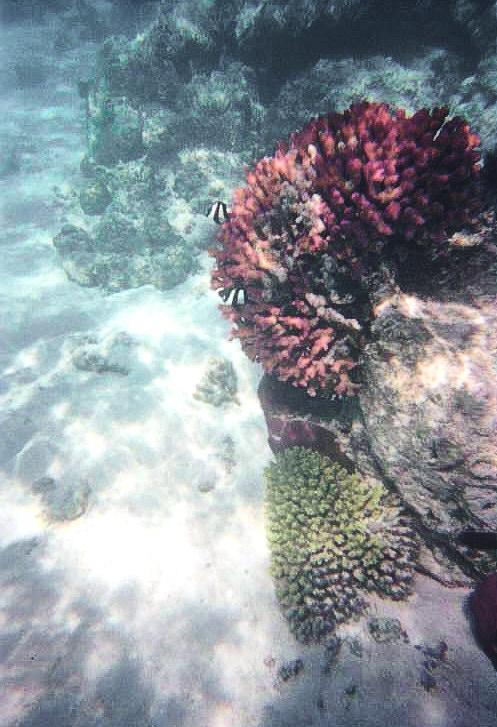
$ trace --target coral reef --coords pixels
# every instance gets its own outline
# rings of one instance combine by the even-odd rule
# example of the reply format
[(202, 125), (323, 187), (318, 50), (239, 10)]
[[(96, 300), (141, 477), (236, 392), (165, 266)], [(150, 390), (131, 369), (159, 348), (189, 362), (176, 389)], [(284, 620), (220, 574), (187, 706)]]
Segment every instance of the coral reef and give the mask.
[[(198, 220), (205, 204), (214, 198), (193, 171), (188, 184), (174, 182), (185, 171), (181, 156), (198, 152), (220, 157), (217, 187), (225, 187), (223, 200), (232, 194), (232, 161), (235, 157), (238, 169), (273, 150), (275, 142), (317, 115), (344, 108), (364, 98), (379, 99), (408, 111), (443, 104), (481, 130), (485, 149), (492, 149), (497, 131), (495, 103), (495, 52), (491, 45), (492, 11), (477, 0), (454, 0), (447, 4), (402, 2), (389, 9), (387, 24), (381, 0), (333, 2), (243, 2), (177, 0), (155, 6), (151, 3), (117, 3), (111, 13), (135, 14), (151, 24), (131, 39), (121, 35), (104, 38), (93, 77), (78, 80), (87, 127), (87, 153), (82, 166), (88, 176), (81, 183), (80, 202), (59, 222), (84, 229), (92, 239), (101, 220), (103, 233), (97, 245), (106, 247), (106, 261), (93, 259), (97, 253), (77, 248), (63, 259), (63, 267), (80, 283), (115, 290), (149, 283), (168, 289), (196, 270), (196, 258), (207, 245), (207, 232)], [(91, 3), (81, 2), (74, 8), (64, 2), (65, 29), (82, 23), (89, 33), (95, 20), (104, 22), (100, 36), (112, 20), (103, 9), (93, 21)], [(192, 236), (179, 231), (178, 239), (159, 225), (148, 225), (148, 219), (177, 217), (178, 203), (196, 231)], [(127, 220), (119, 226), (119, 237), (127, 251), (128, 262), (118, 260), (123, 251), (107, 233), (113, 226), (117, 207)], [(391, 33), (391, 23), (396, 23), (402, 42), (401, 54)], [(155, 254), (159, 248), (172, 246), (176, 249), (163, 260)], [(464, 54), (454, 38), (458, 33), (464, 41)], [(425, 47), (419, 52), (418, 36), (422, 33)], [(71, 41), (63, 31), (60, 46)], [(168, 265), (168, 272), (161, 275), (159, 267)], [(16, 82), (13, 68), (5, 70)], [(177, 248), (188, 248), (184, 257)], [(467, 63), (466, 48), (473, 62)], [(42, 56), (36, 67), (42, 69)]]
[(300, 641), (318, 641), (340, 624), (361, 611), (365, 604), (365, 594), (370, 590), (399, 600), (409, 593), (413, 566), (416, 556), (416, 541), (407, 521), (401, 513), (397, 500), (378, 483), (370, 485), (317, 452), (296, 447), (280, 453), (266, 471), (268, 534), (271, 550), (272, 573), (276, 580), (277, 595), (292, 631)]
[(453, 106), (453, 96), (462, 92), (458, 56), (446, 50), (436, 48), (414, 56), (407, 64), (382, 55), (376, 55), (366, 58), (322, 58), (304, 72), (293, 76), (282, 85), (267, 109), (266, 137), (268, 149), (272, 147), (275, 139), (282, 138), (306, 124), (308, 119), (327, 113), (331, 110), (344, 109), (364, 99), (379, 99), (393, 107), (404, 108), (410, 114), (421, 108), (432, 108), (439, 105)]
[(308, 446), (366, 475), (391, 484), (420, 524), (423, 543), (419, 564), (436, 579), (449, 585), (471, 586), (475, 579), (495, 569), (495, 553), (483, 553), (461, 545), (457, 537), (462, 530), (496, 531), (497, 434), (496, 409), (497, 386), (496, 249), (492, 242), (484, 242), (478, 247), (455, 249), (428, 271), (421, 266), (400, 281), (415, 288), (409, 292), (389, 294), (375, 306), (370, 341), (365, 347), (361, 363), (363, 381), (358, 397), (332, 401), (307, 397), (305, 393), (265, 375), (258, 390), (268, 427), (269, 443), (275, 453), (288, 446)]
[[(247, 174), (247, 185), (234, 191), (231, 217), (223, 224), (218, 239), (221, 245), (211, 251), (217, 264), (212, 274), (212, 285), (230, 305), (224, 307), (225, 316), (234, 323), (233, 336), (239, 338), (246, 354), (280, 379), (307, 390), (311, 396), (321, 390), (339, 395), (353, 394), (358, 387), (348, 374), (354, 369), (365, 338), (365, 326), (371, 317), (370, 278), (380, 268), (388, 239), (409, 251), (406, 241), (436, 245), (440, 251), (448, 235), (472, 223), (481, 205), (478, 183), (479, 138), (462, 118), (447, 119), (448, 109), (421, 110), (409, 117), (403, 110), (392, 110), (386, 104), (361, 102), (342, 113), (334, 113), (312, 120), (299, 132), (292, 134), (288, 144), (280, 143), (273, 157), (264, 157)], [(244, 291), (244, 305), (238, 305), (239, 291)]]
[[(119, 36), (107, 38), (100, 49), (94, 78), (78, 82), (86, 117), (87, 152), (81, 163), (82, 177), (76, 197), (66, 201), (61, 233), (54, 240), (68, 276), (82, 285), (99, 286), (111, 292), (150, 283), (161, 289), (172, 288), (198, 269), (197, 257), (208, 244), (208, 226), (203, 218), (204, 207), (219, 193), (229, 197), (235, 183), (239, 183), (244, 151), (260, 145), (265, 111), (258, 100), (255, 73), (240, 62), (227, 60), (218, 66), (212, 64), (212, 33), (200, 27), (211, 25), (210, 14), (187, 6), (172, 13), (163, 6), (155, 22), (132, 40)], [(79, 235), (71, 235), (71, 245), (64, 242), (68, 223), (81, 230)]]

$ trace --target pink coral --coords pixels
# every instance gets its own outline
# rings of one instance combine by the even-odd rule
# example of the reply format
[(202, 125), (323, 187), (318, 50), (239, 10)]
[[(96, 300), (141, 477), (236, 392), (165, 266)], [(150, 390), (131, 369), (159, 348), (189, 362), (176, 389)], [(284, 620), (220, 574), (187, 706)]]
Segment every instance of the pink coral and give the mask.
[(364, 102), (352, 105), (347, 111), (314, 119), (285, 143), (280, 143), (273, 157), (264, 157), (246, 174), (247, 185), (235, 191), (230, 218), (223, 224), (218, 239), (222, 246), (211, 251), (217, 264), (212, 274), (212, 285), (227, 301), (233, 291), (244, 290), (246, 303), (223, 306), (225, 314), (234, 324), (233, 335), (239, 338), (246, 354), (280, 379), (306, 389), (311, 396), (324, 388), (338, 395), (354, 393), (357, 387), (348, 374), (355, 368), (364, 337), (363, 324), (369, 314), (365, 279), (377, 263), (388, 238), (441, 245), (448, 235), (470, 224), (480, 205), (478, 190), (479, 155), (476, 149), (479, 139), (462, 118), (447, 119), (448, 109), (422, 110), (408, 118), (403, 110), (392, 110), (385, 104)]

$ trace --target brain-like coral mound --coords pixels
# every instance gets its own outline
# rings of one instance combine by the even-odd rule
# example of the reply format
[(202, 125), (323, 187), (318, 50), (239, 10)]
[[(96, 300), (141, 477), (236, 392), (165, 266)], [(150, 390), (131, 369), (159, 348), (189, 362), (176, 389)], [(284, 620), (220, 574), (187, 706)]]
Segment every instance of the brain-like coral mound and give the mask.
[[(212, 251), (217, 264), (212, 274), (212, 284), (231, 305), (225, 306), (226, 315), (235, 325), (233, 332), (250, 358), (261, 362), (265, 370), (313, 395), (326, 388), (338, 395), (354, 394), (356, 387), (349, 375), (363, 345), (371, 310), (366, 277), (379, 268), (388, 241), (399, 240), (407, 249), (415, 243), (437, 245), (441, 250), (448, 235), (472, 223), (480, 206), (478, 137), (462, 118), (447, 119), (448, 109), (420, 110), (409, 118), (403, 110), (392, 110), (387, 104), (360, 102), (341, 113), (333, 113), (311, 121), (286, 144), (280, 144), (273, 157), (264, 157), (247, 174), (247, 185), (235, 191), (230, 218), (223, 224), (218, 238), (221, 245)], [(244, 292), (244, 305), (240, 305), (240, 289)]]
[(401, 511), (397, 499), (386, 491), (380, 483), (370, 486), (329, 459), (312, 450), (296, 447), (284, 450), (266, 470), (268, 534), (271, 550), (271, 566), (279, 602), (296, 638), (303, 642), (318, 641), (340, 624), (361, 611), (365, 604), (364, 593), (375, 592), (399, 600), (409, 593), (413, 567), (417, 552), (416, 539)]

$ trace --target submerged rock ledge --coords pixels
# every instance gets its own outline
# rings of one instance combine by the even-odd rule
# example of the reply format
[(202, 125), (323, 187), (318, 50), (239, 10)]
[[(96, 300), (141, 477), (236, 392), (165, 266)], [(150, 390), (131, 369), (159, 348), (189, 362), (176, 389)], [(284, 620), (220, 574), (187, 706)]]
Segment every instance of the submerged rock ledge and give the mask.
[(308, 446), (336, 459), (349, 468), (379, 479), (396, 492), (414, 517), (425, 545), (420, 568), (447, 585), (470, 585), (472, 580), (495, 566), (495, 559), (456, 544), (456, 536), (462, 529), (495, 530), (497, 523), (497, 314), (495, 291), (497, 261), (494, 251), (481, 251), (470, 257), (456, 253), (449, 266), (427, 284), (422, 294), (396, 292), (383, 298), (376, 306), (371, 341), (363, 355), (363, 383), (357, 399), (315, 400), (265, 375), (258, 390), (266, 418), (271, 449), (278, 451), (292, 445)]

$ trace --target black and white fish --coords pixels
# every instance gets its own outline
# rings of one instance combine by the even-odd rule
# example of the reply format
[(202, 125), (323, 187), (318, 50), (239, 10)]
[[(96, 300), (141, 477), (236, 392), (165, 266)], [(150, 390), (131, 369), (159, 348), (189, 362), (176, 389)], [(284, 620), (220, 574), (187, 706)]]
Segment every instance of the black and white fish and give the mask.
[(230, 305), (236, 308), (236, 307), (245, 305), (248, 301), (247, 295), (245, 289), (241, 287), (237, 287), (239, 288), (223, 289), (217, 291), (220, 296), (225, 304)]
[(465, 546), (479, 550), (497, 550), (497, 533), (486, 531), (469, 531), (463, 531), (458, 534), (457, 539), (458, 543)]
[(222, 224), (229, 218), (230, 214), (227, 206), (224, 202), (217, 200), (210, 206), (206, 212), (206, 216), (210, 219), (217, 224)]

